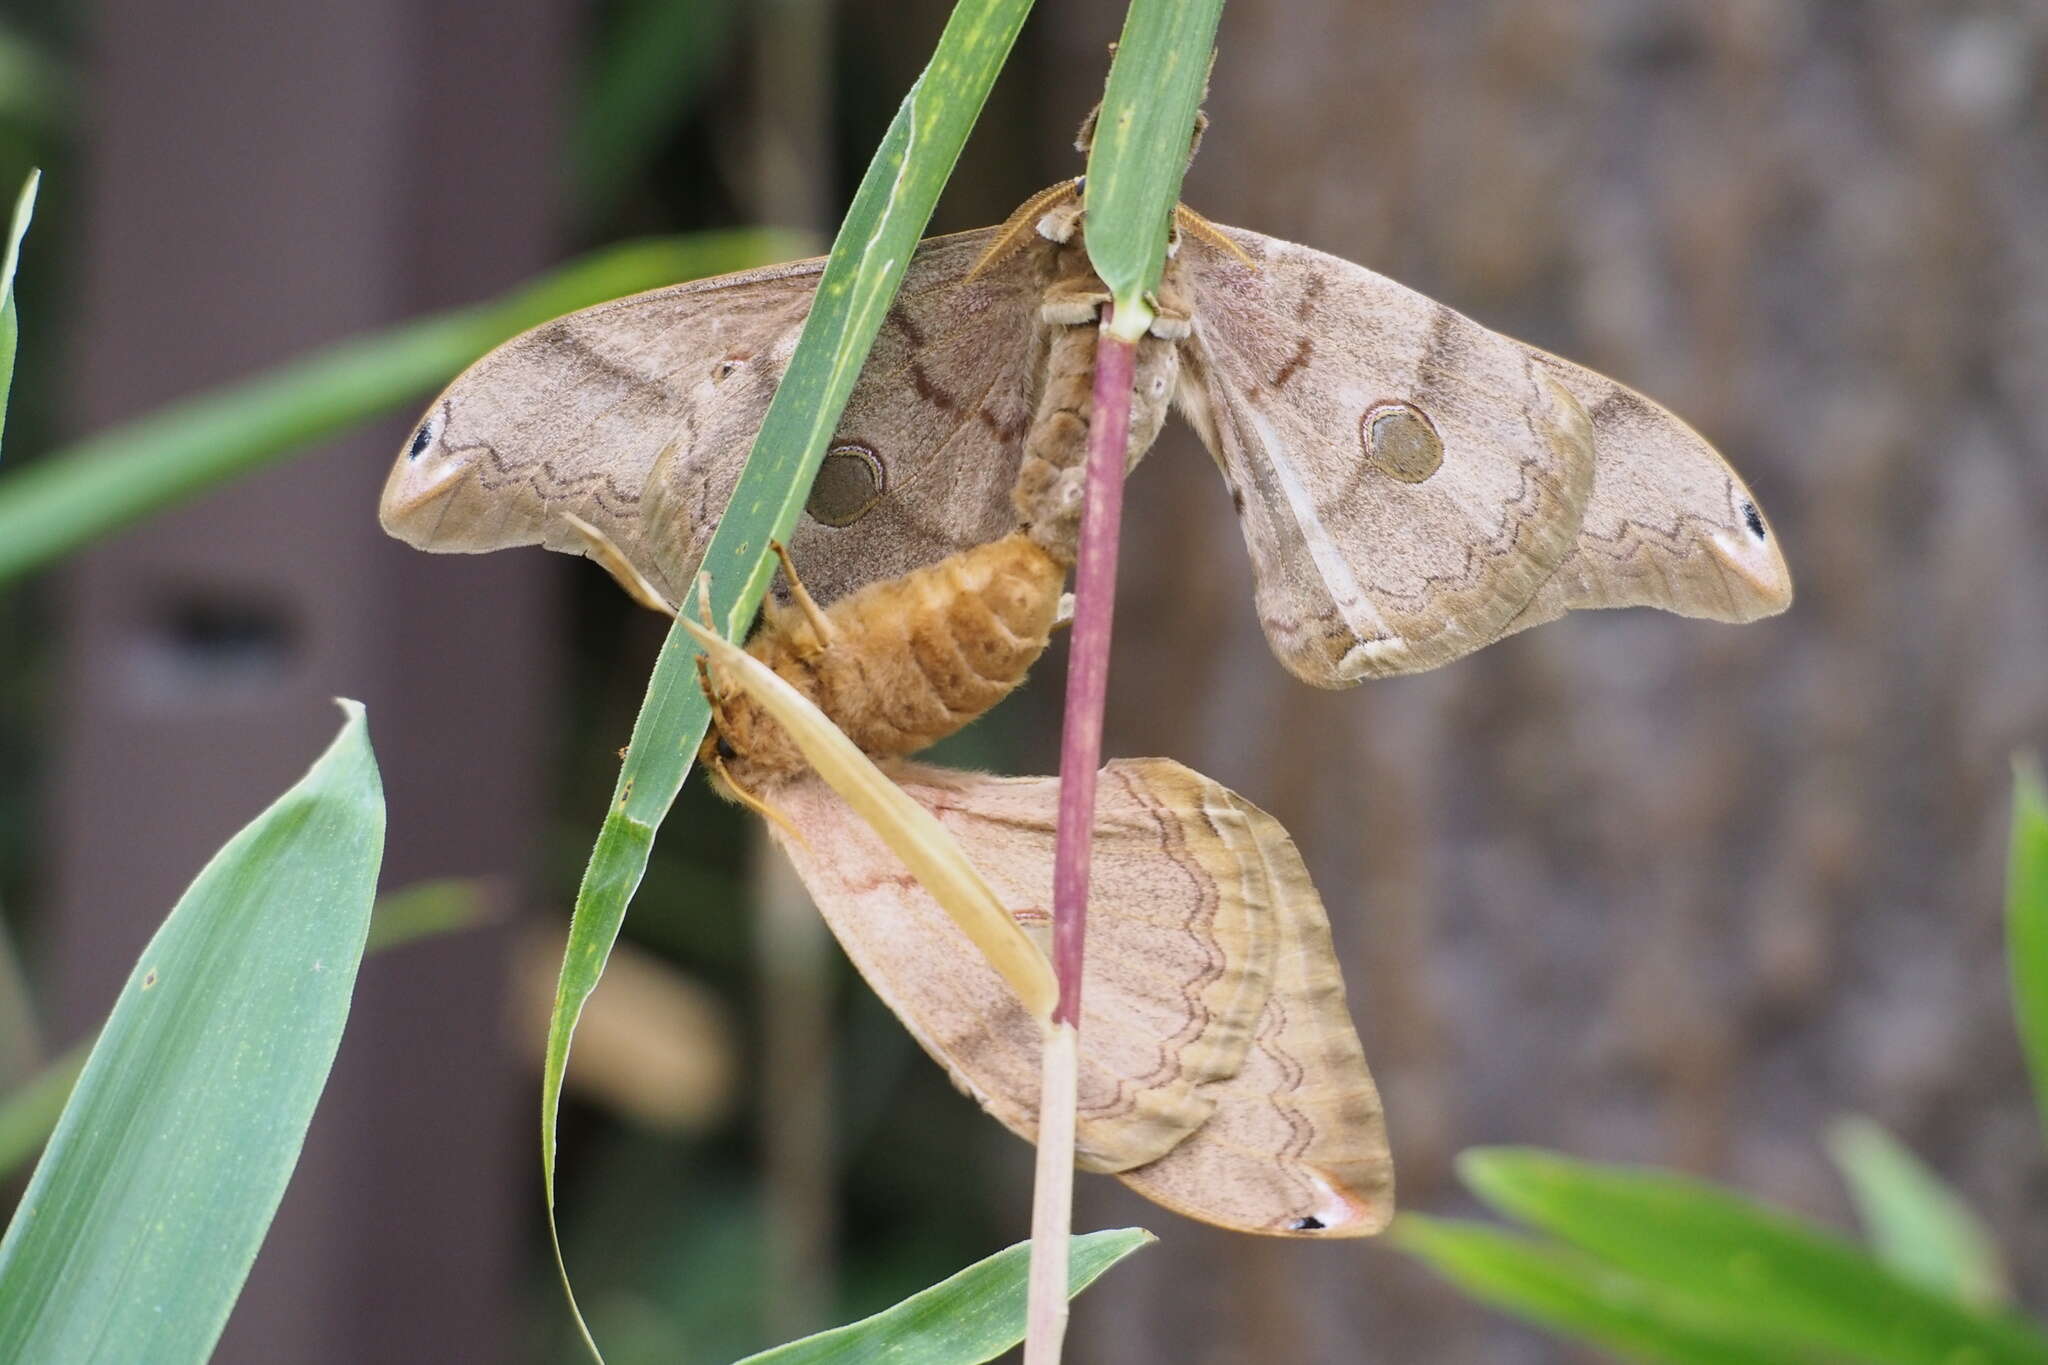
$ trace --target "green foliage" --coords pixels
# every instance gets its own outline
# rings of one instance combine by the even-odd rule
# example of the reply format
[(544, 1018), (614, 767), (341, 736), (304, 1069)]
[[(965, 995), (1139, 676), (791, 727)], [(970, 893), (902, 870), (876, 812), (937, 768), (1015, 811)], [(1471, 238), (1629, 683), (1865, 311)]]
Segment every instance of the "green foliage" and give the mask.
[(748, 230), (634, 243), (597, 252), (489, 304), (426, 317), (317, 351), (258, 377), (176, 403), (135, 422), (92, 436), (0, 480), (0, 583), (28, 572), (121, 526), (423, 397), (497, 342), (567, 311), (672, 282), (744, 267), (787, 254), (795, 240), (787, 234)]
[(2048, 1136), (2048, 802), (2037, 763), (2024, 760), (2016, 764), (2007, 889), (2007, 951), (2016, 1024), (2030, 1070), (2037, 1107), (2041, 1113), (2044, 1136)]
[(64, 1361), (204, 1361), (219, 1335), (285, 1188), (338, 1045), (367, 931), (383, 843), (383, 793), (360, 705), (343, 703), (348, 718), (338, 737), (305, 777), (226, 844), (198, 876), (144, 951), (117, 1001), (0, 1246), (0, 1359)]
[[(1017, 1345), (1024, 1337), (1030, 1243), (1018, 1243), (863, 1321), (824, 1332), (746, 1358), (741, 1365), (863, 1365), (868, 1362), (908, 1365), (978, 1365)], [(1148, 1231), (1132, 1228), (1078, 1235), (1070, 1241), (1069, 1297), (1078, 1294), (1111, 1266), (1154, 1239)]]
[(1147, 297), (1160, 280), (1171, 221), (1188, 158), (1187, 152), (1206, 81), (1222, 0), (1134, 0), (1129, 9), (1097, 122), (1087, 167), (1085, 240), (1090, 259), (1114, 298), (1113, 332), (1129, 341), (1142, 336), (1152, 317)]
[[(488, 905), (484, 885), (477, 880), (452, 878), (420, 883), (378, 899), (373, 910), (364, 953), (370, 954), (432, 936), (476, 926), (483, 919)], [(35, 1154), (53, 1130), (93, 1044), (89, 1039), (66, 1051), (0, 1100), (0, 1178)]]
[(620, 6), (595, 43), (572, 137), (572, 157), (580, 188), (579, 198), (584, 214), (596, 217), (612, 207), (673, 131), (678, 117), (702, 94), (709, 77), (731, 57), (736, 16), (730, 0), (631, 0)]
[[(1944, 1183), (1874, 1123), (1853, 1119), (1836, 1125), (1829, 1142), (1866, 1227), (1871, 1250), (1737, 1195), (1666, 1171), (1587, 1164), (1537, 1150), (1491, 1149), (1466, 1152), (1459, 1165), (1465, 1182), (1493, 1208), (1553, 1238), (1539, 1242), (1479, 1225), (1405, 1215), (1395, 1223), (1394, 1241), (1485, 1302), (1638, 1359), (1704, 1365), (1744, 1362), (1868, 1362), (1872, 1365), (1986, 1365), (2048, 1361), (2048, 1336), (2003, 1306), (2005, 1278), (2000, 1258), (1978, 1219)], [(2009, 952), (2016, 1014), (2040, 1101), (2048, 1101), (2048, 809), (2036, 771), (2023, 763), (2016, 778), (2008, 899)]]
[(1968, 1305), (1990, 1307), (2006, 1299), (2006, 1275), (1997, 1250), (1983, 1224), (1952, 1189), (1879, 1125), (1862, 1118), (1847, 1118), (1834, 1125), (1828, 1135), (1828, 1148), (1854, 1199), (1872, 1251), (1891, 1270)]
[[(728, 639), (740, 635), (751, 621), (770, 578), (769, 541), (788, 537), (837, 420), (960, 149), (1029, 9), (1029, 0), (960, 0), (926, 68), (907, 96), (878, 149), (838, 233), (807, 323), (702, 563), (713, 584), (712, 611)], [(681, 787), (710, 718), (694, 674), (697, 652), (681, 629), (672, 630), (658, 658), (611, 803), (580, 887), (552, 1015), (543, 1079), (542, 1116), (543, 1177), (558, 1260), (561, 1242), (553, 1221), (557, 1121), (562, 1080), (576, 1021), (604, 966), (633, 892), (644, 874), (656, 830)]]
[(14, 285), (21, 245), (31, 219), (41, 172), (31, 172), (20, 191), (0, 262), (0, 428), (4, 428), (7, 406), (15, 364), (19, 327)]
[(1656, 1288), (1687, 1297), (1714, 1321), (1739, 1327), (1745, 1336), (1811, 1351), (1894, 1365), (1937, 1365), (1971, 1357), (1956, 1354), (1974, 1349), (1984, 1361), (2048, 1361), (2048, 1341), (2005, 1315), (1978, 1313), (1901, 1278), (1854, 1245), (1789, 1216), (1689, 1178), (1663, 1171), (1596, 1165), (1533, 1150), (1491, 1149), (1465, 1153), (1459, 1165), (1465, 1182), (1494, 1208)]
[(1572, 1334), (1636, 1359), (1684, 1365), (1786, 1365), (1787, 1357), (1781, 1344), (1760, 1345), (1719, 1324), (1695, 1302), (1567, 1248), (1507, 1233), (1479, 1223), (1406, 1214), (1398, 1216), (1388, 1233), (1391, 1242), (1424, 1260), (1469, 1294), (1557, 1331)]

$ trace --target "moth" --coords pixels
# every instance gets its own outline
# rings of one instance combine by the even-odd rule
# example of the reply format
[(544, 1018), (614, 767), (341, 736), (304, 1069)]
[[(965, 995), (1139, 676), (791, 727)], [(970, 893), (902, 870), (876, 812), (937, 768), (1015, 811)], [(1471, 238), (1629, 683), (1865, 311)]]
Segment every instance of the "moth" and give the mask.
[[(1133, 421), (1155, 429), (1170, 405), (1184, 413), (1221, 468), (1256, 570), (1256, 606), (1274, 653), (1298, 677), (1326, 688), (1435, 666), (1572, 609), (1642, 605), (1725, 621), (1752, 621), (1789, 605), (1790, 576), (1756, 497), (1707, 443), (1661, 406), (1599, 374), (1497, 334), (1377, 273), (1309, 248), (1209, 223), (1183, 210), (1152, 333), (1141, 346)], [(592, 525), (669, 601), (681, 601), (792, 351), (824, 262), (811, 260), (655, 290), (574, 313), (525, 333), (485, 356), (436, 399), (394, 466), (383, 493), (380, 518), (389, 532), (425, 550), (473, 552), (529, 544), (588, 554)], [(1035, 195), (1003, 225), (922, 243), (842, 417), (789, 548), (823, 603), (1006, 535), (1046, 403), (1085, 412), (1073, 381), (1105, 291), (1085, 262), (1078, 180)], [(1072, 487), (1071, 469), (1038, 469), (1045, 499)]]
[[(1358, 1236), (1380, 1231), (1392, 1213), (1392, 1171), (1381, 1104), (1349, 1014), (1325, 910), (1294, 845), (1277, 821), (1227, 789), (1168, 759), (1116, 760), (1102, 771), (1095, 819), (1076, 1122), (1076, 1164), (1114, 1175), (1167, 1208), (1235, 1230), (1285, 1236)], [(991, 963), (1001, 949), (970, 939), (924, 887), (924, 875), (828, 785), (778, 718), (715, 665), (707, 681), (715, 711), (706, 756), (733, 791), (762, 812), (848, 956), (924, 1048), (988, 1112), (1027, 1140), (1036, 1136), (1044, 1031), (1025, 999)], [(1066, 571), (1062, 559), (1020, 531), (818, 608), (792, 574), (792, 606), (771, 608), (745, 650), (829, 718), (852, 745), (886, 760), (915, 750), (1001, 699), (1044, 648)], [(991, 914), (1012, 919), (1048, 959), (1058, 780), (991, 777), (890, 760), (887, 778), (942, 826), (994, 893)]]

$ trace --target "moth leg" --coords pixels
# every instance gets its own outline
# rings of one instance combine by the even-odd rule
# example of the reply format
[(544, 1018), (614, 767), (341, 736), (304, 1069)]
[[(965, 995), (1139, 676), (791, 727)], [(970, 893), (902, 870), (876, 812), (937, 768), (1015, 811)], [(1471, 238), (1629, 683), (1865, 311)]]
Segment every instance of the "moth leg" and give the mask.
[(699, 684), (711, 711), (711, 727), (718, 737), (718, 744), (725, 745), (724, 736), (728, 728), (722, 697), (711, 675), (707, 659), (701, 653), (695, 660)]
[(715, 754), (712, 760), (713, 769), (723, 786), (739, 802), (776, 825), (806, 850), (811, 847), (800, 829), (785, 815), (770, 803), (748, 790), (734, 779), (721, 756)]
[[(700, 652), (694, 660), (700, 688), (706, 698), (711, 714), (711, 724), (721, 750), (729, 748), (724, 737), (729, 728), (723, 705), (723, 694), (712, 677), (708, 658)], [(709, 604), (710, 586), (708, 575), (700, 573), (698, 577), (698, 606), (701, 623), (707, 631), (716, 631)]]
[(770, 547), (777, 557), (790, 588), (792, 599), (811, 627), (820, 651), (831, 646), (834, 640), (835, 630), (828, 616), (810, 595), (801, 580), (786, 547), (779, 541), (770, 541)]

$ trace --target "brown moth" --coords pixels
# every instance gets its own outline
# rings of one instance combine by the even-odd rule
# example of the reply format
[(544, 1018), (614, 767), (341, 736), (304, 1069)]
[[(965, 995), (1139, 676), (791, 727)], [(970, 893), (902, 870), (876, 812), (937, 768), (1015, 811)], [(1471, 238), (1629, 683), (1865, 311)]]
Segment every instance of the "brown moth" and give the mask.
[[(1141, 350), (1134, 424), (1155, 426), (1169, 399), (1186, 414), (1224, 471), (1257, 571), (1257, 607), (1275, 653), (1298, 676), (1324, 687), (1431, 667), (1573, 608), (1642, 605), (1735, 622), (1772, 614), (1790, 603), (1790, 576), (1753, 495), (1714, 450), (1665, 409), (1595, 373), (1501, 336), (1369, 270), (1307, 248), (1183, 214), (1153, 333)], [(586, 553), (572, 518), (592, 524), (670, 601), (681, 599), (807, 316), (822, 261), (812, 260), (657, 290), (574, 313), (515, 338), (483, 358), (437, 399), (394, 467), (381, 500), (385, 528), (425, 550), (480, 551), (528, 543)], [(1074, 383), (1104, 290), (1080, 252), (1078, 181), (1036, 195), (1005, 225), (922, 243), (831, 443), (790, 548), (824, 602), (1000, 537), (1016, 526), (1012, 500), (1043, 405), (1062, 400), (1086, 420)], [(1038, 482), (1047, 496), (1078, 487), (1055, 465)]]
[[(1381, 1104), (1349, 1013), (1325, 911), (1292, 840), (1274, 819), (1230, 791), (1169, 759), (1114, 760), (1101, 773), (1094, 837), (1076, 1124), (1077, 1165), (1116, 1175), (1138, 1192), (1179, 1213), (1234, 1230), (1271, 1235), (1360, 1236), (1380, 1232), (1393, 1212), (1393, 1174)], [(1042, 1030), (939, 906), (821, 780), (805, 777), (772, 797), (805, 839), (776, 833), (849, 957), (931, 1056), (991, 1115), (1028, 1140), (1036, 1136)], [(945, 826), (1027, 932), (1048, 952), (1057, 778), (997, 778), (905, 763), (891, 768), (896, 781)]]
[[(1076, 1126), (1077, 1165), (1111, 1174), (1173, 1210), (1235, 1230), (1276, 1235), (1360, 1236), (1380, 1231), (1392, 1213), (1392, 1171), (1380, 1101), (1351, 1021), (1325, 912), (1291, 839), (1275, 820), (1226, 789), (1168, 759), (1114, 761), (1103, 771), (1096, 816)], [(878, 833), (831, 788), (756, 694), (715, 666), (710, 673), (716, 729), (705, 750), (724, 780), (762, 810), (848, 956), (919, 1042), (986, 1111), (1027, 1139), (1036, 1137), (1042, 1032), (1039, 1020)], [(793, 606), (771, 608), (745, 650), (821, 711), (860, 750), (886, 758), (915, 750), (1001, 698), (1043, 649), (1065, 572), (1064, 562), (1020, 532), (818, 608), (793, 581)], [(1012, 919), (1048, 954), (1057, 779), (991, 777), (892, 762), (893, 781), (942, 825)]]

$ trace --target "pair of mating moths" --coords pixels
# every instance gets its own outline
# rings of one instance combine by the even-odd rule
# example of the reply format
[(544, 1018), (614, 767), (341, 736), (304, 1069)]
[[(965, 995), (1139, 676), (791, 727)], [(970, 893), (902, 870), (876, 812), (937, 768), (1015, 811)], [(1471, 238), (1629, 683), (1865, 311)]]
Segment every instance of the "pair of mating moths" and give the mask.
[[(1642, 605), (1742, 622), (1786, 607), (1790, 578), (1754, 499), (1724, 460), (1673, 415), (1602, 376), (1510, 340), (1358, 265), (1182, 212), (1152, 334), (1139, 343), (1131, 457), (1144, 453), (1171, 403), (1187, 416), (1223, 470), (1257, 570), (1257, 608), (1275, 654), (1300, 679), (1326, 687), (1431, 667), (1574, 608)], [(1074, 539), (1101, 286), (1082, 251), (1078, 184), (1036, 195), (1006, 225), (924, 242), (850, 400), (789, 550), (818, 599), (771, 605), (748, 649), (793, 683), (873, 757), (897, 760), (979, 715), (1020, 681), (1051, 630)], [(1369, 1234), (1391, 1216), (1392, 1182), (1380, 1105), (1347, 1011), (1323, 906), (1285, 829), (1235, 794), (1167, 759), (1115, 761), (1105, 770), (1095, 832), (1077, 1141), (1079, 1161), (1182, 1213), (1246, 1232), (1321, 1236)], [(659, 290), (571, 314), (514, 339), (480, 361), (437, 399), (391, 473), (380, 509), (386, 529), (424, 550), (473, 552), (527, 544), (601, 556), (646, 596), (682, 601), (807, 315), (822, 262), (813, 260)], [(1036, 1131), (1040, 1029), (926, 892), (746, 699), (721, 683), (710, 757), (809, 836), (783, 843), (848, 955), (921, 1043), (986, 1110), (1027, 1139)], [(899, 761), (891, 774), (953, 834), (1030, 935), (1046, 940), (1057, 780), (966, 775)]]

